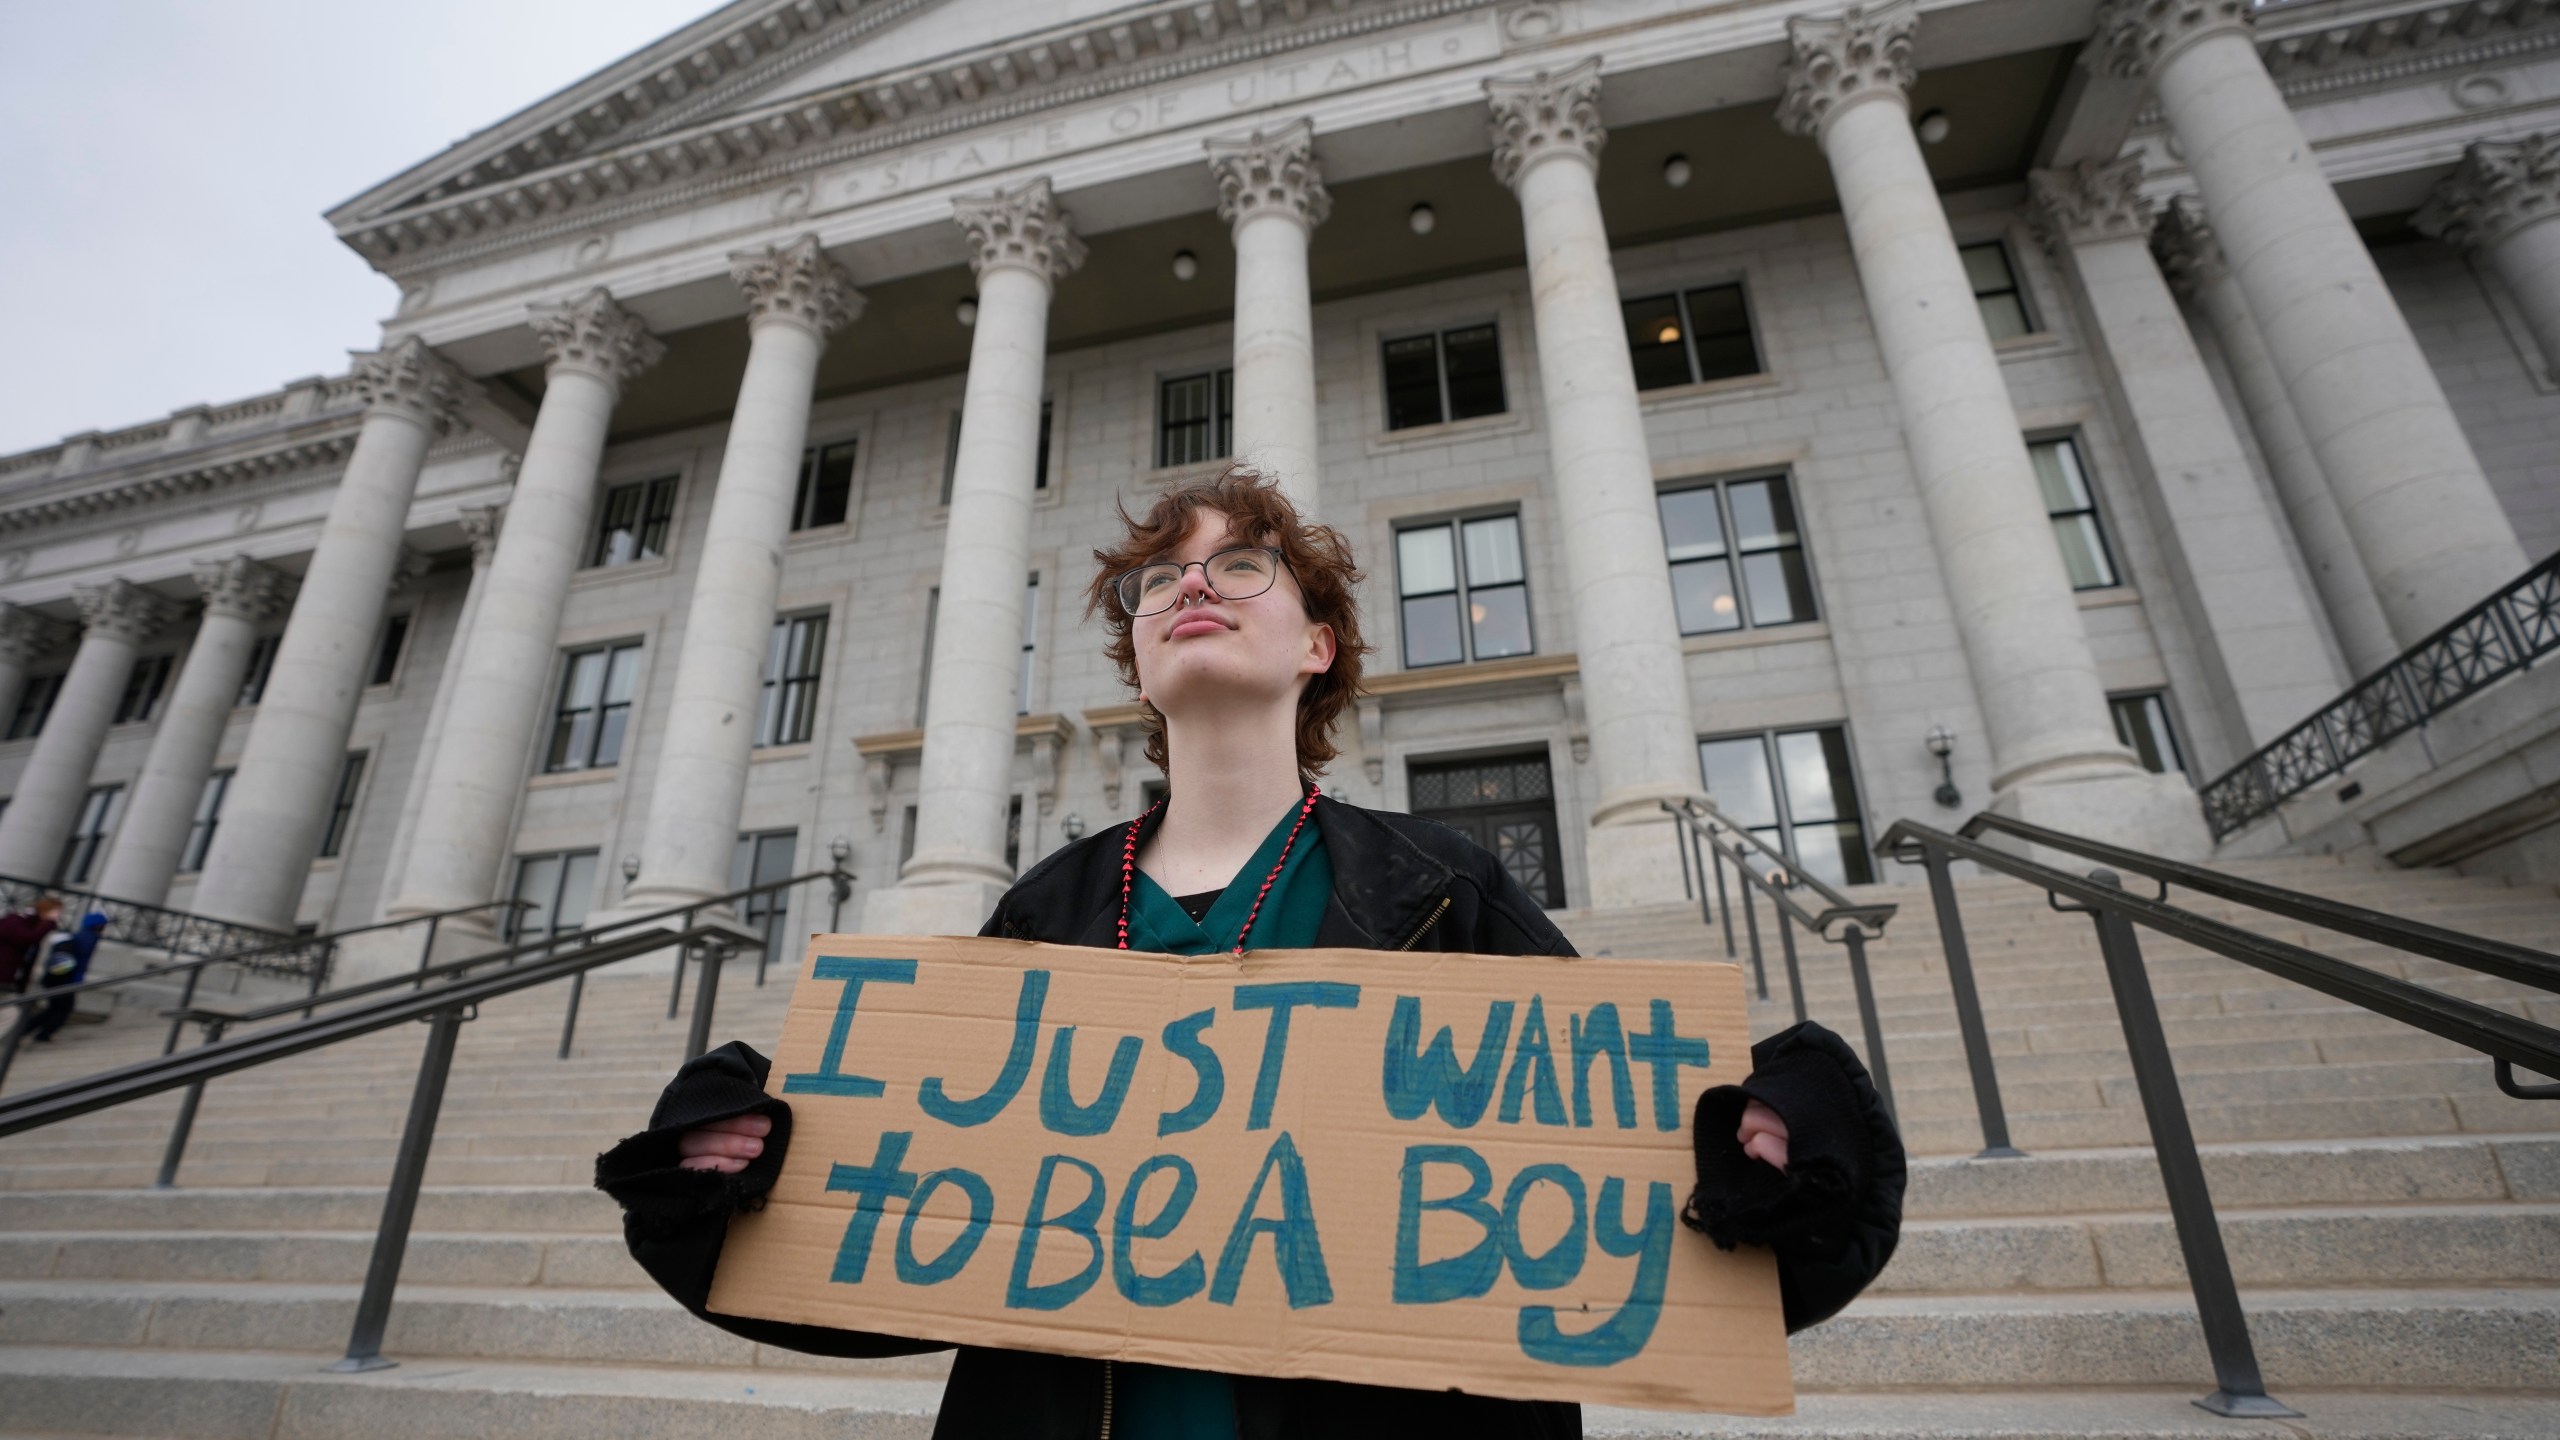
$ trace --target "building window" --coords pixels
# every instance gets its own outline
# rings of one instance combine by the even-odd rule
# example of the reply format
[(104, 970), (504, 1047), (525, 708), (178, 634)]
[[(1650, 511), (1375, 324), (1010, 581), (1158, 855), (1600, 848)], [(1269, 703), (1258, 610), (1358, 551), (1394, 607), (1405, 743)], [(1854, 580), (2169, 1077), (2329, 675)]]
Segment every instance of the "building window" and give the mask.
[(791, 529), (795, 531), (841, 524), (847, 519), (858, 441), (848, 440), (840, 443), (806, 450), (802, 458), (794, 504)]
[(584, 928), (593, 896), (597, 853), (590, 850), (519, 857), (513, 898), (527, 904), (509, 910), (508, 937), (512, 942), (540, 939)]
[(40, 734), (62, 686), (64, 673), (29, 677), (26, 681), (17, 707), (11, 718), (6, 735), (9, 740), (31, 738)]
[(323, 858), (339, 857), (349, 836), (366, 765), (367, 752), (353, 752), (344, 760), (318, 855)]
[(218, 770), (208, 776), (195, 809), (190, 830), (184, 846), (178, 870), (185, 873), (201, 872), (218, 826), (220, 813), (234, 771)]
[(777, 619), (773, 627), (762, 675), (762, 696), (755, 742), (758, 747), (804, 743), (812, 736), (827, 630), (827, 615), (819, 613)]
[(1529, 654), (1533, 648), (1518, 516), (1501, 515), (1404, 529), (1397, 532), (1397, 560), (1405, 667), (1412, 668)]
[[(793, 874), (797, 831), (788, 829), (740, 835), (734, 852), (729, 884), (732, 892), (786, 880)], [(789, 956), (779, 943), (786, 930), (791, 891), (785, 888), (749, 897), (740, 905), (741, 921), (764, 935), (769, 959)]]
[(1157, 466), (1166, 467), (1200, 463), (1228, 456), (1232, 450), (1233, 368), (1163, 379), (1159, 388)]
[(386, 617), (368, 682), (369, 686), (389, 685), (396, 678), (412, 618), (404, 612)]
[(671, 476), (610, 487), (604, 494), (598, 529), (585, 568), (620, 566), (657, 558), (665, 554), (676, 499), (676, 477)]
[(261, 702), (280, 644), (281, 634), (272, 634), (259, 637), (254, 642), (246, 664), (242, 686), (235, 704), (241, 707), (253, 706)]
[(137, 659), (131, 667), (111, 724), (137, 723), (151, 720), (164, 693), (173, 666), (173, 657), (164, 654)]
[(2184, 772), (2182, 756), (2162, 692), (2153, 691), (2109, 696), (2109, 707), (2119, 739), (2133, 751), (2146, 769), (2155, 773)]
[(1684, 635), (1797, 623), (1818, 618), (1799, 525), (1787, 483), (1781, 476), (1703, 485), (1664, 492), (1658, 499), (1679, 625)]
[(568, 652), (564, 661), (554, 725), (544, 764), (545, 772), (565, 772), (616, 766), (626, 731), (642, 647), (638, 640)]
[(1391, 431), (1503, 413), (1506, 408), (1496, 325), (1488, 323), (1384, 340), (1383, 345), (1387, 427)]
[(91, 788), (85, 796), (71, 832), (66, 837), (53, 879), (56, 885), (81, 885), (88, 882), (119, 815), (124, 787), (119, 784)]
[[(1040, 409), (1035, 458), (1034, 490), (1045, 490), (1049, 485), (1053, 402), (1044, 399)], [(955, 480), (962, 426), (962, 413), (955, 410), (951, 415), (946, 448), (946, 460), (942, 481), (939, 503), (946, 506), (951, 502)]]
[(1699, 743), (1703, 778), (1710, 797), (1724, 814), (1791, 858), (1806, 871), (1832, 884), (1865, 884), (1874, 880), (1845, 732), (1837, 726), (1709, 738)]
[(1762, 371), (1742, 286), (1735, 283), (1622, 301), (1622, 308), (1638, 389), (1648, 390), (1758, 374)]
[(1959, 253), (1991, 340), (1998, 341), (2034, 332), (2035, 328), (2006, 246), (1997, 240), (1961, 247)]
[(2032, 444), (2028, 446), (2059, 549), (2075, 591), (2110, 587), (2119, 583), (2085, 471), (2074, 443), (2066, 439)]

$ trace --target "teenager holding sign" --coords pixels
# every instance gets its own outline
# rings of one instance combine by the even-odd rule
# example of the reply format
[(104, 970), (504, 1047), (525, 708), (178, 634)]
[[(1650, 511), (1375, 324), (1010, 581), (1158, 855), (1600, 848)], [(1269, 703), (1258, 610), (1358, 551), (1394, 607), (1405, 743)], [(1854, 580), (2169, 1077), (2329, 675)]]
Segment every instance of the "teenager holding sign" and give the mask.
[[(1102, 553), (1088, 608), (1106, 618), (1108, 653), (1140, 696), (1149, 756), (1169, 778), (1167, 801), (1050, 856), (1003, 896), (982, 935), (1186, 954), (1280, 948), (1416, 949), (1462, 953), (1573, 955), (1570, 944), (1495, 857), (1443, 825), (1323, 798), (1313, 779), (1336, 754), (1331, 732), (1359, 690), (1362, 642), (1350, 549), (1330, 528), (1307, 525), (1278, 489), (1238, 468), (1166, 494)], [(1790, 1331), (1835, 1314), (1884, 1266), (1898, 1234), (1905, 1165), (1899, 1140), (1856, 1056), (1831, 1032), (1806, 1024), (1755, 1045), (1753, 1079), (1699, 1096), (1694, 1120), (1699, 1181), (1684, 1218), (1719, 1246), (1766, 1245), (1775, 1252)], [(1133, 1437), (1137, 1440), (1247, 1440), (1372, 1434), (1562, 1437), (1581, 1433), (1577, 1407), (1321, 1381), (1220, 1375), (1027, 1352), (961, 1348), (934, 1432), (939, 1437)], [(767, 1060), (736, 1042), (689, 1063), (661, 1099), (650, 1128), (599, 1158), (598, 1183), (626, 1207), (626, 1235), (640, 1263), (696, 1316), (755, 1341), (828, 1355), (883, 1356), (945, 1348), (926, 1341), (706, 1313), (703, 1308), (730, 1214), (760, 1204), (779, 1171), (790, 1128), (788, 1106), (763, 1092)]]

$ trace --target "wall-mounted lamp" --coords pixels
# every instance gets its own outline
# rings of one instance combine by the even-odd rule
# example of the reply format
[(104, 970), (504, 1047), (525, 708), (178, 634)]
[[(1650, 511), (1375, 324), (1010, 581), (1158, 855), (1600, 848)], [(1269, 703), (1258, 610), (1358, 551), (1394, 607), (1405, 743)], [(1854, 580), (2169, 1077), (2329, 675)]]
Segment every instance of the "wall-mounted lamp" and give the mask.
[(1417, 235), (1429, 235), (1436, 227), (1436, 213), (1431, 205), (1426, 202), (1415, 205), (1409, 213), (1408, 222), (1413, 233)]
[(840, 834), (830, 841), (829, 853), (835, 867), (840, 869), (846, 865), (852, 852), (852, 846), (848, 838)]
[(1172, 259), (1172, 272), (1177, 280), (1186, 282), (1195, 278), (1199, 269), (1199, 263), (1195, 254), (1187, 249), (1177, 252)]
[(620, 870), (625, 882), (626, 893), (631, 884), (635, 883), (642, 866), (641, 858), (635, 853), (624, 856), (620, 863)]
[(1915, 130), (1922, 143), (1933, 145), (1943, 142), (1950, 134), (1951, 122), (1945, 110), (1933, 108), (1921, 114), (1915, 122)]
[(1951, 759), (1956, 739), (1955, 733), (1943, 724), (1930, 729), (1925, 741), (1928, 751), (1940, 761), (1943, 779), (1934, 794), (1935, 802), (1944, 807), (1955, 808), (1962, 805), (1963, 797), (1953, 781)]
[(1071, 811), (1060, 821), (1061, 831), (1067, 841), (1071, 843), (1081, 838), (1086, 831), (1086, 823), (1079, 812)]
[(1676, 153), (1666, 158), (1662, 170), (1662, 177), (1667, 186), (1674, 188), (1685, 187), (1692, 177), (1691, 165), (1685, 154)]
[(955, 308), (955, 318), (962, 327), (973, 327), (978, 315), (978, 305), (974, 297), (961, 299)]

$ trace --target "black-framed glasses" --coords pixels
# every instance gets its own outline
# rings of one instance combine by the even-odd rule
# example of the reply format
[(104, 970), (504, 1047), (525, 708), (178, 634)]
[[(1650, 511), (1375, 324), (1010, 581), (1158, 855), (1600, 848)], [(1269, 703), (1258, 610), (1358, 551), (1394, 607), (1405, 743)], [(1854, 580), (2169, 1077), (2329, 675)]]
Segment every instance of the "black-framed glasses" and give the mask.
[(1133, 619), (1172, 609), (1180, 597), (1184, 572), (1196, 565), (1203, 569), (1204, 579), (1212, 591), (1225, 600), (1242, 601), (1269, 591), (1285, 561), (1280, 551), (1272, 547), (1238, 547), (1217, 552), (1204, 561), (1182, 563), (1156, 562), (1124, 572), (1114, 580), (1115, 592), (1126, 613)]

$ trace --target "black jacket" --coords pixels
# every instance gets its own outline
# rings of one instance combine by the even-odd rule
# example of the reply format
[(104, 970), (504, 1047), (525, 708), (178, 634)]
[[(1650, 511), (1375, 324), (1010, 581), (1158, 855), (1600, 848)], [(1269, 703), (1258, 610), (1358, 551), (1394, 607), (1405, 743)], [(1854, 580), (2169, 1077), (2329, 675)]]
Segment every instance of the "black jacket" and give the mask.
[[(1803, 1025), (1755, 1045), (1753, 1078), (1700, 1096), (1696, 1132), (1701, 1182), (1684, 1218), (1719, 1245), (1768, 1244), (1777, 1252), (1788, 1329), (1799, 1329), (1835, 1314), (1884, 1267), (1897, 1239), (1905, 1169), (1900, 1140), (1855, 1055), (1826, 1029)], [(661, 1098), (646, 1129), (598, 1158), (597, 1184), (624, 1205), (628, 1247), (648, 1272), (695, 1316), (747, 1339), (823, 1356), (883, 1357), (947, 1348), (934, 1342), (707, 1313), (703, 1307), (731, 1213), (759, 1205), (778, 1173), (789, 1136), (789, 1107), (764, 1093), (767, 1059), (735, 1041), (686, 1064)], [(1318, 947), (1573, 955), (1572, 946), (1493, 856), (1441, 824), (1322, 799), (1313, 812), (1334, 868), (1334, 892), (1318, 931)], [(1580, 1435), (1579, 1407), (1318, 1381), (1236, 1376), (1239, 1440), (1462, 1434), (1500, 1440), (1559, 1440)], [(936, 1440), (1093, 1440), (1100, 1435), (1110, 1366), (1104, 1361), (961, 1346), (941, 1405)], [(1003, 897), (981, 934), (1107, 948), (1115, 943), (1124, 824), (1085, 838), (1045, 860)], [(677, 1168), (676, 1138), (699, 1124), (747, 1113), (766, 1113), (775, 1125), (763, 1155), (737, 1176)], [(1768, 1102), (1790, 1125), (1790, 1168), (1785, 1176), (1742, 1155), (1732, 1136), (1749, 1098)]]

